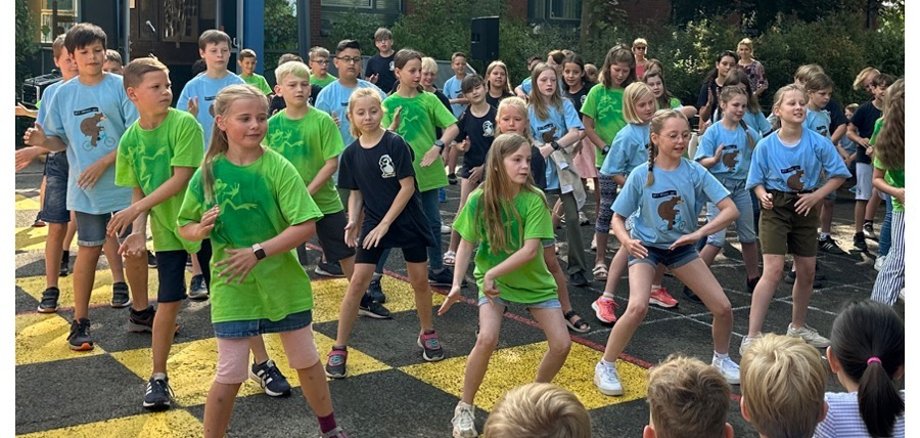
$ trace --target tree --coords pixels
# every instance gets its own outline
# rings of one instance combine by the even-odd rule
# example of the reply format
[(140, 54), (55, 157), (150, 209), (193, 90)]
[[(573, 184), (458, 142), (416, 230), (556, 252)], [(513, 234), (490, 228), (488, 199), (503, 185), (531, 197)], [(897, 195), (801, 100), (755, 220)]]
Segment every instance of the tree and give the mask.
[(27, 60), (39, 50), (39, 45), (34, 41), (37, 31), (32, 14), (27, 2), (23, 1), (15, 1), (15, 67), (16, 71), (15, 78), (15, 85), (17, 90), (19, 90), (24, 79), (32, 75), (31, 68)]

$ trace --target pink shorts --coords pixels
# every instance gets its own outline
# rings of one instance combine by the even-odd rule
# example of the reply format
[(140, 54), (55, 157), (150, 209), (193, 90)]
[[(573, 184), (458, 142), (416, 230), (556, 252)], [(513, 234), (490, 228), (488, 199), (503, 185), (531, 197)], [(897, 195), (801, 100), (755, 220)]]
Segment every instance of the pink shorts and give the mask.
[[(217, 372), (215, 378), (215, 382), (223, 384), (241, 384), (248, 378), (250, 366), (250, 355), (249, 338), (217, 338), (218, 358)], [(308, 368), (319, 362), (319, 355), (316, 348), (311, 324), (298, 330), (278, 333), (288, 359), (289, 366), (295, 370)]]
[(582, 141), (584, 144), (580, 153), (576, 154), (573, 159), (573, 166), (581, 178), (598, 178), (598, 172), (595, 163), (596, 158), (595, 153), (595, 148), (586, 137)]

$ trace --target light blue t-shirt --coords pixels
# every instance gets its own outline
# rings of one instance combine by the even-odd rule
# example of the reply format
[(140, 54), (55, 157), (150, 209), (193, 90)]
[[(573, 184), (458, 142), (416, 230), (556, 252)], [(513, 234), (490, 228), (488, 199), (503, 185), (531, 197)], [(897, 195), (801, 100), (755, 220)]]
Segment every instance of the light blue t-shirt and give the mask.
[(805, 122), (804, 123), (804, 127), (812, 130), (829, 139), (831, 138), (830, 125), (831, 121), (829, 113), (827, 110), (817, 110), (807, 109)]
[(728, 190), (711, 175), (703, 166), (698, 163), (682, 158), (679, 166), (673, 170), (664, 170), (656, 166), (653, 170), (654, 181), (651, 186), (647, 186), (648, 166), (638, 166), (629, 175), (623, 188), (612, 205), (612, 211), (625, 218), (638, 211), (638, 216), (630, 233), (631, 237), (639, 240), (646, 246), (666, 249), (681, 236), (693, 232), (698, 228), (697, 219), (703, 206), (707, 202), (717, 203), (729, 196)]
[(762, 136), (750, 127), (746, 130), (739, 125), (730, 131), (721, 121), (708, 128), (701, 139), (694, 159), (696, 161), (714, 156), (717, 148), (723, 144), (723, 149), (720, 160), (708, 170), (720, 179), (739, 180), (743, 181), (747, 179), (753, 147), (749, 143), (748, 135), (755, 146)]
[(531, 77), (527, 77), (521, 82), (520, 87), (524, 93), (529, 95), (531, 93), (532, 87), (532, 79)]
[[(461, 85), (462, 79), (457, 79), (456, 75), (445, 81), (442, 92), (449, 100), (457, 99), (462, 97)], [(451, 104), (451, 109), (455, 117), (459, 119), (467, 105), (459, 104)]]
[(197, 98), (198, 110), (196, 118), (203, 128), (205, 150), (209, 149), (214, 122), (213, 106), (214, 100), (219, 92), (224, 88), (230, 85), (245, 83), (241, 77), (229, 71), (223, 78), (215, 79), (208, 77), (206, 73), (200, 74), (189, 81), (183, 89), (178, 100), (176, 108), (187, 112), (189, 100), (195, 96)]
[(772, 125), (762, 112), (754, 113), (746, 109), (743, 119), (749, 128), (753, 129), (758, 132), (762, 136), (767, 135), (772, 129)]
[(353, 92), (360, 88), (372, 88), (378, 92), (382, 101), (387, 97), (385, 93), (372, 83), (358, 78), (356, 87), (348, 87), (341, 84), (340, 80), (333, 81), (324, 87), (316, 97), (315, 103), (315, 107), (327, 113), (337, 119), (339, 123), (339, 129), (343, 140), (346, 147), (356, 140), (351, 134), (350, 129), (350, 123), (347, 116), (347, 108), (349, 99)]
[[(584, 126), (581, 121), (579, 113), (575, 109), (570, 99), (562, 99), (562, 109), (552, 106), (548, 108), (548, 119), (540, 119), (536, 114), (532, 105), (528, 106), (529, 119), (531, 130), (534, 136), (536, 146), (541, 146), (552, 141), (557, 140), (563, 136), (572, 128), (584, 131)], [(547, 163), (546, 169), (547, 189), (559, 189), (559, 179), (554, 165)], [(552, 139), (546, 142), (543, 137), (543, 133), (552, 133)]]
[(796, 145), (787, 146), (779, 140), (778, 131), (766, 137), (760, 141), (754, 151), (747, 180), (746, 189), (752, 189), (758, 185), (763, 185), (765, 189), (787, 192), (797, 192), (815, 190), (822, 183), (821, 174), (823, 170), (826, 174), (826, 178), (842, 177), (847, 179), (851, 176), (830, 140), (809, 129), (803, 129), (801, 139)]
[(36, 122), (44, 126), (50, 103), (53, 99), (59, 88), (62, 84), (67, 82), (62, 80), (51, 85), (44, 90), (41, 97), (41, 100), (49, 104), (49, 105), (38, 105), (38, 112), (36, 118)]
[(619, 131), (612, 142), (610, 151), (605, 158), (599, 172), (604, 175), (628, 175), (635, 167), (648, 162), (648, 144), (650, 140), (650, 128), (648, 124), (628, 124)]
[(69, 170), (66, 207), (70, 210), (91, 214), (111, 213), (129, 207), (133, 189), (115, 186), (115, 165), (108, 167), (93, 187), (86, 189), (80, 188), (77, 184), (79, 177), (88, 167), (116, 149), (121, 137), (129, 125), (139, 118), (136, 108), (127, 97), (121, 76), (105, 73), (100, 83), (90, 86), (84, 84), (77, 78), (64, 83), (58, 89), (52, 101), (43, 106), (49, 106), (44, 125), (46, 135), (58, 137), (65, 143)]

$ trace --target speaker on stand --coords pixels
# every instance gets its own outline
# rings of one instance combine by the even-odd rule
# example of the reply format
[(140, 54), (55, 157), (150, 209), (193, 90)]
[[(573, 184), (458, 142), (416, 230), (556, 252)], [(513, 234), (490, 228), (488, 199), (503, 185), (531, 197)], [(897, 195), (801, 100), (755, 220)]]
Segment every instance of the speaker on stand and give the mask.
[(481, 61), (486, 65), (499, 57), (499, 16), (490, 16), (488, 17), (476, 17), (471, 20), (471, 49), (470, 51), (471, 59)]

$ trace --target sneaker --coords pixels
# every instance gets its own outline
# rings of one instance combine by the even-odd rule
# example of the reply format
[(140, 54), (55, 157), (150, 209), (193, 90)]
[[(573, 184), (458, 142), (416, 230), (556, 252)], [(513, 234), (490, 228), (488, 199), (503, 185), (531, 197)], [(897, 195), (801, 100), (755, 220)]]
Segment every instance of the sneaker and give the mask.
[(60, 291), (58, 287), (49, 287), (44, 290), (39, 306), (36, 310), (40, 313), (56, 313), (58, 306), (58, 300), (60, 295)]
[(606, 297), (602, 295), (590, 305), (595, 312), (596, 318), (602, 322), (608, 324), (613, 324), (616, 322), (617, 318), (615, 311), (618, 305), (614, 299)]
[(739, 355), (743, 357), (744, 354), (748, 347), (756, 340), (761, 338), (760, 334), (752, 336), (743, 336), (742, 339), (741, 344), (739, 348)]
[(442, 235), (447, 235), (452, 233), (452, 229), (450, 226), (442, 224), (440, 228), (440, 231)]
[(716, 368), (729, 384), (734, 385), (740, 385), (740, 366), (732, 360), (727, 354), (723, 357), (719, 358), (714, 353), (711, 365)]
[(584, 272), (580, 271), (575, 272), (569, 275), (569, 284), (576, 287), (585, 287), (589, 285), (589, 281), (585, 276)]
[(881, 271), (881, 270), (884, 265), (887, 256), (883, 255), (879, 255), (876, 259), (874, 263), (874, 269), (877, 271)]
[(702, 300), (687, 286), (685, 285), (682, 291), (685, 297), (690, 300), (696, 303), (701, 304), (702, 304)]
[(157, 266), (157, 261), (156, 257), (154, 253), (148, 250), (147, 251), (147, 263), (149, 268), (156, 268)]
[(878, 237), (873, 228), (874, 223), (870, 221), (866, 221), (863, 225), (862, 230), (865, 237), (867, 239), (875, 241), (878, 241)]
[(155, 308), (152, 306), (148, 306), (147, 308), (139, 312), (130, 308), (129, 325), (128, 331), (137, 333), (144, 332), (152, 332), (153, 323), (155, 315)]
[(834, 239), (829, 236), (823, 238), (819, 238), (818, 243), (818, 248), (823, 252), (831, 254), (841, 255), (845, 255), (847, 253), (842, 249), (841, 249)]
[(813, 328), (807, 325), (804, 325), (799, 328), (793, 328), (790, 323), (787, 329), (786, 336), (800, 337), (808, 344), (820, 349), (828, 347), (830, 344), (830, 340), (822, 336)]
[(759, 276), (757, 277), (747, 279), (747, 288), (749, 293), (753, 294), (756, 287), (761, 277)]
[(78, 351), (88, 351), (94, 348), (93, 342), (90, 336), (90, 321), (83, 317), (82, 319), (73, 321), (71, 327), (70, 332), (67, 339), (71, 350)]
[(370, 299), (377, 303), (384, 304), (387, 300), (386, 296), (382, 290), (381, 281), (381, 277), (375, 277), (371, 282), (366, 292), (366, 294), (370, 296)]
[(579, 212), (579, 223), (581, 226), (585, 226), (590, 224), (591, 222), (583, 212)]
[(624, 391), (616, 368), (614, 364), (609, 364), (602, 361), (596, 364), (594, 378), (594, 382), (599, 391), (603, 394), (610, 396), (620, 396), (624, 394)]
[(47, 224), (37, 216), (36, 217), (32, 225), (33, 228), (38, 228), (45, 227)]
[(194, 301), (203, 301), (209, 298), (209, 294), (208, 286), (206, 283), (203, 274), (199, 274), (192, 277), (189, 289), (188, 298)]
[(452, 286), (453, 282), (453, 273), (450, 268), (444, 267), (440, 271), (436, 272), (430, 269), (429, 268), (428, 274), (429, 284), (434, 285), (432, 286), (448, 287)]
[(868, 252), (868, 247), (866, 243), (866, 238), (864, 232), (859, 232), (854, 235), (853, 242), (854, 247), (863, 252)]
[(371, 299), (367, 293), (362, 298), (358, 310), (358, 315), (379, 319), (390, 319), (391, 317), (389, 310), (381, 304)]
[(249, 376), (252, 380), (260, 384), (265, 393), (270, 396), (275, 397), (289, 396), (291, 393), (291, 387), (287, 380), (271, 359), (261, 364), (253, 364), (250, 369)]
[(437, 334), (434, 330), (426, 332), (420, 336), (417, 341), (418, 346), (423, 349), (423, 358), (429, 362), (436, 362), (444, 359), (444, 353)]
[(333, 429), (322, 434), (320, 438), (348, 438), (348, 436), (342, 428), (337, 426)]
[(649, 303), (656, 306), (664, 308), (672, 308), (678, 306), (678, 301), (663, 287), (655, 288), (651, 289), (651, 295), (650, 293)]
[(65, 277), (71, 273), (70, 264), (70, 256), (69, 251), (63, 251), (59, 273), (59, 277)]
[(345, 276), (343, 271), (339, 262), (326, 262), (320, 261), (317, 265), (314, 272), (318, 275), (326, 277), (337, 278), (344, 278)]
[(456, 185), (457, 183), (457, 178), (456, 174), (452, 173), (450, 174), (448, 174), (448, 181), (450, 185)]
[(327, 361), (324, 368), (327, 377), (335, 379), (341, 379), (346, 377), (347, 373), (347, 349), (344, 348), (340, 349), (335, 347), (327, 354)]
[(111, 308), (123, 308), (129, 306), (131, 302), (128, 285), (124, 282), (117, 282), (112, 284), (112, 291)]
[(154, 379), (152, 376), (147, 383), (143, 403), (143, 408), (153, 411), (159, 411), (169, 409), (171, 404), (171, 397), (174, 393), (168, 383), (168, 378), (160, 379)]
[(456, 407), (454, 412), (454, 416), (451, 422), (453, 427), (452, 434), (452, 438), (475, 438), (479, 436), (475, 426), (475, 414), (473, 406), (462, 401), (460, 401)]

